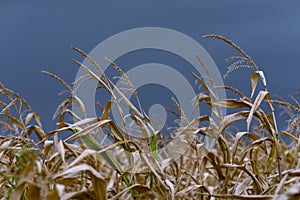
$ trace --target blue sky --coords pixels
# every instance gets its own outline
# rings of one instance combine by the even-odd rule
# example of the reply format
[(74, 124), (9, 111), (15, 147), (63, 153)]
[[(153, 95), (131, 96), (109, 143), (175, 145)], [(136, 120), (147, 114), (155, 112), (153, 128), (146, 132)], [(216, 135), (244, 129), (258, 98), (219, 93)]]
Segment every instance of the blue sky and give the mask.
[[(170, 28), (181, 32), (198, 41), (210, 54), (223, 74), (226, 72), (227, 65), (224, 60), (226, 57), (238, 54), (225, 44), (215, 40), (202, 38), (203, 35), (212, 33), (224, 35), (235, 42), (247, 52), (266, 75), (271, 93), (276, 94), (288, 99), (288, 95), (296, 92), (300, 84), (299, 74), (300, 18), (300, 2), (296, 0), (285, 1), (273, 0), (258, 0), (244, 1), (236, 0), (218, 1), (214, 0), (188, 1), (140, 1), (136, 0), (122, 1), (97, 1), (93, 0), (87, 1), (72, 0), (56, 1), (0, 1), (0, 50), (1, 66), (0, 81), (10, 88), (21, 94), (32, 106), (35, 111), (39, 112), (46, 130), (52, 130), (54, 123), (49, 123), (56, 107), (64, 97), (57, 97), (58, 93), (63, 89), (57, 82), (41, 74), (42, 70), (49, 71), (60, 76), (69, 83), (74, 81), (78, 68), (69, 58), (83, 59), (69, 47), (74, 45), (89, 53), (98, 43), (115, 34), (132, 28), (152, 26)], [(233, 86), (247, 92), (250, 88), (250, 70), (235, 72), (225, 80), (225, 84)]]

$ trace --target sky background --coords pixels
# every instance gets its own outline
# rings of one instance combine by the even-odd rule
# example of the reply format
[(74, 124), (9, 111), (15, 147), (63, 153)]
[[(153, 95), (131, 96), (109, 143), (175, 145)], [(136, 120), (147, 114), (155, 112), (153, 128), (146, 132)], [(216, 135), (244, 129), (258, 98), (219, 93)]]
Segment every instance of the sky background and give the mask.
[[(229, 56), (238, 54), (231, 47), (217, 40), (201, 38), (202, 36), (210, 33), (223, 35), (235, 42), (247, 52), (266, 75), (270, 92), (288, 99), (288, 95), (295, 93), (300, 85), (299, 73), (300, 43), (300, 1), (296, 0), (283, 1), (275, 0), (253, 0), (249, 1), (233, 0), (221, 1), (214, 0), (160, 1), (156, 0), (148, 1), (135, 0), (121, 1), (97, 1), (93, 0), (85, 1), (74, 0), (54, 1), (0, 1), (0, 81), (23, 96), (40, 115), (46, 131), (53, 129), (55, 122), (51, 122), (52, 115), (58, 105), (66, 96), (57, 97), (63, 87), (53, 79), (41, 74), (42, 70), (49, 71), (60, 76), (70, 84), (74, 81), (78, 68), (70, 59), (75, 58), (82, 61), (82, 57), (70, 48), (73, 44), (88, 53), (100, 42), (113, 35), (129, 29), (149, 26), (170, 28), (186, 34), (199, 42), (208, 52), (214, 60), (222, 74), (225, 74), (228, 64), (223, 60)], [(243, 70), (239, 72), (235, 72), (225, 80), (225, 84), (235, 87), (249, 94), (251, 70)], [(130, 59), (122, 59), (126, 62), (131, 66)], [(143, 55), (139, 55), (139, 59), (143, 60)]]

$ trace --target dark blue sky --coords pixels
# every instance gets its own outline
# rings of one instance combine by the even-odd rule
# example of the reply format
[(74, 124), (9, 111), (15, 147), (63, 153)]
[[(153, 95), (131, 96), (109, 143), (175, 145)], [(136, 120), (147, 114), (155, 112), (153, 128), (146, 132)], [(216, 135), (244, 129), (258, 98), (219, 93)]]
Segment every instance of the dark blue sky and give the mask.
[[(35, 111), (39, 112), (44, 123), (46, 130), (52, 129), (54, 123), (49, 123), (57, 105), (63, 98), (57, 98), (57, 93), (63, 89), (57, 82), (41, 74), (42, 70), (49, 71), (60, 76), (70, 84), (75, 78), (78, 67), (69, 59), (73, 57), (82, 60), (80, 56), (69, 47), (73, 44), (87, 52), (91, 51), (98, 43), (115, 34), (133, 28), (150, 26), (170, 28), (186, 34), (202, 44), (215, 61), (220, 70), (224, 75), (227, 65), (223, 59), (237, 53), (225, 44), (216, 40), (200, 38), (204, 35), (212, 33), (224, 35), (234, 41), (249, 54), (265, 73), (269, 86), (269, 90), (274, 94), (280, 95), (288, 99), (288, 95), (295, 92), (300, 84), (299, 74), (300, 18), (300, 2), (296, 0), (285, 1), (273, 0), (252, 0), (246, 1), (236, 0), (218, 1), (214, 0), (184, 1), (160, 1), (156, 0), (148, 1), (133, 0), (125, 1), (97, 1), (93, 0), (87, 1), (70, 0), (58, 1), (0, 1), (0, 50), (1, 66), (0, 81), (10, 88), (21, 94), (32, 106)], [(240, 72), (235, 72), (224, 82), (245, 91), (249, 91), (250, 85), (249, 79), (250, 70)]]

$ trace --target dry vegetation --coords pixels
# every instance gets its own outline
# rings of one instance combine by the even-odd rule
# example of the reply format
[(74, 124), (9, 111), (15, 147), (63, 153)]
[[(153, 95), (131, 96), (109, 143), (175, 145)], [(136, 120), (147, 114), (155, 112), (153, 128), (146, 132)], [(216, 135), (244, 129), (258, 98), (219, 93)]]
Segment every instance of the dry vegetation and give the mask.
[[(44, 133), (38, 114), (33, 111), (26, 101), (13, 91), (0, 84), (2, 98), (0, 102), (2, 109), (0, 119), (2, 136), (0, 142), (0, 193), (1, 199), (133, 199), (300, 199), (300, 153), (299, 118), (300, 106), (296, 99), (292, 98), (293, 104), (282, 101), (271, 99), (263, 73), (246, 53), (232, 42), (221, 36), (209, 35), (205, 37), (215, 38), (225, 41), (240, 52), (242, 56), (233, 56), (227, 60), (232, 62), (226, 75), (239, 68), (254, 68), (251, 78), (252, 92), (249, 98), (241, 92), (231, 87), (224, 88), (236, 94), (236, 99), (216, 100), (213, 90), (207, 86), (201, 78), (194, 74), (197, 81), (202, 85), (203, 91), (198, 95), (196, 105), (207, 103), (215, 117), (220, 120), (219, 124), (214, 122), (210, 116), (200, 116), (192, 121), (188, 121), (178, 103), (173, 100), (178, 109), (179, 117), (182, 122), (174, 132), (173, 140), (178, 139), (184, 140), (184, 135), (192, 135), (196, 137), (188, 151), (177, 160), (166, 159), (162, 162), (156, 162), (159, 158), (158, 147), (165, 144), (161, 134), (156, 132), (150, 119), (139, 106), (135, 107), (109, 79), (104, 76), (99, 76), (91, 71), (79, 62), (75, 60), (78, 65), (87, 71), (90, 76), (81, 78), (83, 80), (94, 78), (99, 82), (100, 88), (108, 91), (112, 96), (112, 101), (107, 102), (103, 108), (101, 116), (97, 118), (80, 119), (74, 124), (67, 123), (67, 116), (77, 117), (71, 110), (72, 101), (79, 105), (84, 113), (85, 109), (79, 98), (72, 98), (76, 92), (62, 80), (53, 74), (44, 72), (64, 84), (71, 96), (59, 105), (54, 117), (58, 119), (56, 130)], [(132, 113), (130, 117), (139, 126), (141, 134), (149, 135), (149, 140), (141, 140), (128, 136), (128, 131), (125, 127), (119, 127), (110, 118), (110, 110), (112, 105), (118, 106), (122, 103), (127, 105)], [(274, 111), (274, 103), (286, 107), (291, 117), (288, 130), (278, 131)], [(126, 170), (119, 159), (110, 155), (111, 149), (121, 154), (125, 153), (125, 158), (130, 163), (134, 159), (139, 159), (145, 167), (146, 171), (138, 173), (131, 173)], [(198, 139), (197, 135), (205, 135), (210, 137), (217, 138), (216, 147), (208, 153), (204, 144)], [(110, 146), (103, 146), (93, 137), (105, 128), (107, 135), (115, 143)], [(114, 63), (108, 60), (120, 73), (122, 77), (127, 83), (129, 90), (138, 98), (134, 87), (120, 68)], [(247, 125), (247, 130), (240, 130), (229, 128), (242, 119)], [(216, 110), (216, 106), (222, 106), (228, 108), (230, 114), (222, 118)], [(101, 73), (101, 68), (81, 50), (73, 48), (92, 62)], [(60, 140), (60, 133), (73, 132), (72, 136), (64, 140)], [(264, 89), (258, 92), (256, 87), (260, 80)], [(125, 152), (152, 152), (149, 154), (129, 154)], [(38, 137), (38, 143), (32, 140), (33, 133)], [(204, 122), (210, 126), (198, 125)], [(120, 116), (125, 118), (120, 108)], [(115, 95), (122, 96), (121, 101)], [(289, 138), (284, 141), (282, 137)]]

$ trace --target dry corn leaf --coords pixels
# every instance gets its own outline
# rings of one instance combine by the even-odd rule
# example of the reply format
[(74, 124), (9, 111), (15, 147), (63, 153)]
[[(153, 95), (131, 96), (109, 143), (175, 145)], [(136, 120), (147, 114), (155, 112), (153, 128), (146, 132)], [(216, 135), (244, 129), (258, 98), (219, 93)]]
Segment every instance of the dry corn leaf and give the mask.
[(250, 177), (248, 177), (245, 179), (235, 187), (235, 193), (233, 194), (237, 195), (240, 195), (244, 193), (251, 185), (252, 181)]
[(42, 141), (44, 139), (45, 135), (44, 131), (43, 130), (40, 126), (37, 126), (33, 125), (35, 126), (30, 126), (30, 128), (28, 130), (26, 135), (27, 137), (31, 135), (31, 134), (33, 130), (36, 134), (39, 140)]
[(141, 194), (150, 192), (151, 193), (152, 193), (150, 188), (146, 186), (138, 184), (134, 184), (136, 185), (133, 185), (127, 188), (120, 192), (116, 195), (111, 198), (108, 199), (111, 200), (116, 200), (120, 199), (121, 196), (125, 193), (131, 191), (129, 190), (134, 190), (140, 193)]
[(86, 134), (91, 133), (91, 131), (95, 129), (106, 125), (112, 121), (110, 120), (102, 120), (100, 121), (99, 121), (75, 133), (69, 137), (65, 140), (66, 142), (74, 140), (79, 138)]
[(201, 185), (195, 185), (197, 184), (193, 185), (192, 185), (185, 188), (178, 192), (177, 192), (175, 197), (179, 197), (179, 196), (187, 194), (192, 191), (195, 190), (203, 190), (207, 192), (207, 188), (206, 190), (205, 186)]
[(1, 114), (3, 114), (7, 112), (10, 108), (11, 107), (17, 103), (18, 101), (21, 102), (22, 100), (22, 99), (18, 97), (14, 99), (4, 108), (3, 109), (0, 113)]
[(235, 137), (234, 140), (233, 150), (232, 153), (233, 151), (232, 156), (232, 161), (230, 162), (234, 163), (235, 162), (235, 158), (236, 152), (237, 151), (240, 139), (244, 136), (248, 136), (249, 137), (253, 140), (255, 140), (259, 139), (258, 136), (255, 135), (255, 134), (247, 132), (238, 132)]
[(41, 188), (35, 185), (28, 185), (27, 190), (25, 194), (26, 199), (34, 200), (38, 200), (42, 199), (41, 196)]
[(250, 124), (252, 120), (253, 116), (253, 115), (259, 107), (263, 99), (266, 98), (267, 95), (269, 95), (269, 92), (264, 91), (260, 91), (255, 100), (251, 109), (248, 117), (246, 121), (247, 125), (247, 130), (248, 132), (250, 128)]
[[(104, 177), (95, 169), (89, 165), (87, 164), (80, 164), (73, 167), (69, 168), (59, 173), (52, 177), (55, 179), (58, 179), (63, 180), (69, 178), (75, 177), (80, 173), (86, 171), (90, 172), (92, 176), (93, 176), (98, 179), (103, 181), (104, 182), (105, 182)], [(106, 190), (106, 188), (101, 188), (104, 189)]]

